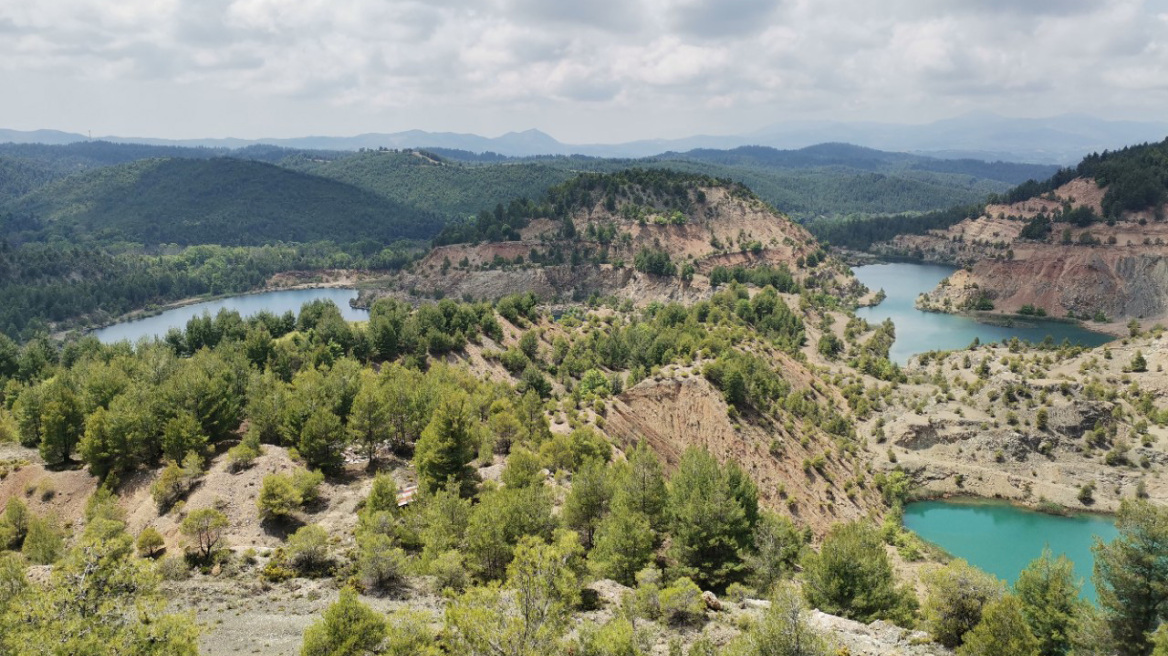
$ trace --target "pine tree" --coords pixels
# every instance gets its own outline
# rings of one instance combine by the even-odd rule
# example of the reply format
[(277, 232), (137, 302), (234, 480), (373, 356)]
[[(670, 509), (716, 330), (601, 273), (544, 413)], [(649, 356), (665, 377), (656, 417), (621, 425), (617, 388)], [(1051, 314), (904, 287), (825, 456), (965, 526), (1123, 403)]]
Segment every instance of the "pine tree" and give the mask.
[(388, 634), (387, 623), (384, 617), (358, 600), (356, 592), (350, 586), (341, 590), (339, 599), (325, 610), (323, 617), (305, 631), (301, 656), (330, 656), (368, 654), (375, 653)]
[(415, 464), (419, 480), (419, 486), (429, 492), (433, 492), (446, 484), (448, 478), (457, 481), (462, 495), (468, 496), (472, 493), (477, 478), (470, 464), (477, 453), (479, 442), (476, 422), (471, 412), (469, 399), (465, 393), (457, 392), (439, 406), (417, 442), (415, 456)]
[(379, 512), (393, 513), (397, 511), (397, 498), (398, 490), (396, 482), (392, 475), (387, 473), (381, 473), (375, 476), (363, 509), (363, 514), (368, 515)]
[(1071, 648), (1071, 636), (1075, 633), (1080, 616), (1085, 611), (1086, 603), (1080, 597), (1081, 586), (1075, 581), (1072, 562), (1064, 555), (1055, 559), (1048, 547), (1040, 557), (1031, 562), (1020, 574), (1014, 587), (1024, 615), (1033, 633), (1039, 639), (1039, 651), (1042, 656), (1064, 656)]
[(1168, 559), (1164, 559), (1164, 545), (1168, 544), (1168, 509), (1157, 507), (1144, 500), (1124, 499), (1121, 504), (1116, 523), (1120, 533), (1111, 543), (1096, 542), (1092, 549), (1095, 557), (1094, 578), (1100, 605), (1108, 620), (1116, 647), (1121, 656), (1145, 656), (1152, 650), (1148, 637), (1168, 615)]
[(724, 471), (707, 451), (691, 448), (683, 453), (676, 471), (669, 482), (668, 493), (669, 524), (671, 537), (670, 556), (677, 562), (679, 573), (690, 577), (705, 587), (718, 587), (738, 577), (743, 571), (742, 550), (749, 538), (750, 527), (744, 510)]
[(957, 656), (1039, 656), (1039, 642), (1032, 633), (1022, 610), (1022, 604), (1013, 595), (1007, 595), (987, 605), (979, 624), (966, 634), (964, 642), (956, 651)]
[(223, 532), (229, 525), (227, 517), (220, 511), (213, 508), (203, 508), (191, 512), (181, 523), (180, 530), (186, 536), (194, 540), (196, 549), (204, 561), (208, 561), (222, 543)]
[(62, 384), (53, 385), (53, 390), (41, 409), (40, 418), (41, 441), (39, 447), (40, 453), (47, 465), (57, 465), (69, 463), (84, 431), (84, 416), (73, 392)]
[(923, 577), (927, 590), (927, 596), (922, 609), (927, 627), (933, 638), (943, 645), (952, 648), (962, 644), (963, 636), (981, 621), (984, 608), (990, 603), (1000, 598), (1004, 592), (1003, 584), (992, 576), (981, 571), (958, 558), (945, 566), (929, 572)]
[(589, 555), (590, 568), (599, 576), (612, 579), (624, 585), (634, 586), (636, 573), (645, 567), (652, 556), (654, 533), (648, 519), (641, 513), (626, 506), (617, 506), (600, 522), (595, 534), (595, 545)]
[(839, 615), (864, 622), (893, 615), (905, 601), (895, 588), (894, 574), (881, 538), (876, 529), (860, 522), (835, 525), (827, 534), (818, 553), (811, 552), (804, 559), (804, 593), (809, 604), (827, 613)]
[(626, 507), (642, 514), (656, 530), (664, 529), (664, 511), (667, 499), (666, 483), (660, 461), (656, 455), (643, 440), (628, 454), (627, 467), (622, 474), (616, 478), (616, 488), (614, 492), (613, 505)]
[(377, 379), (372, 376), (365, 376), (360, 390), (354, 399), (349, 418), (348, 429), (351, 440), (360, 445), (368, 461), (368, 466), (371, 470), (375, 465), (377, 447), (389, 440), (390, 432), (387, 408)]
[(565, 502), (563, 510), (563, 517), (566, 524), (580, 534), (582, 542), (586, 549), (591, 549), (596, 529), (608, 508), (612, 493), (609, 481), (609, 471), (603, 462), (593, 459), (584, 463), (572, 477), (572, 486)]
[(163, 430), (162, 443), (163, 454), (166, 458), (180, 462), (188, 453), (193, 452), (202, 455), (206, 449), (207, 443), (207, 438), (202, 432), (202, 428), (197, 418), (189, 412), (181, 411), (166, 423)]
[(1141, 350), (1137, 350), (1129, 365), (1129, 369), (1133, 372), (1147, 372), (1147, 362)]
[(297, 447), (300, 454), (309, 466), (326, 471), (335, 471), (343, 464), (343, 450), (346, 443), (346, 434), (339, 417), (330, 410), (322, 408), (312, 413), (304, 424)]

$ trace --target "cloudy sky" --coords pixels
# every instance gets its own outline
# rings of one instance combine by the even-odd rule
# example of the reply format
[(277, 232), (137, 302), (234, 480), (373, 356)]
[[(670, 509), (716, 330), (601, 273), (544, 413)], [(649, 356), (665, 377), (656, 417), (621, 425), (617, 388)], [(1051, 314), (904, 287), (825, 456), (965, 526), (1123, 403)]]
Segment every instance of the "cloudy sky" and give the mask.
[(489, 136), (536, 127), (564, 141), (577, 143), (746, 132), (785, 120), (824, 119), (924, 122), (982, 109), (1020, 117), (1082, 112), (1113, 119), (1164, 119), (1168, 112), (1168, 0), (20, 0), (0, 0), (0, 128), (52, 128), (103, 135), (176, 137), (342, 135), (412, 129), (475, 132)]

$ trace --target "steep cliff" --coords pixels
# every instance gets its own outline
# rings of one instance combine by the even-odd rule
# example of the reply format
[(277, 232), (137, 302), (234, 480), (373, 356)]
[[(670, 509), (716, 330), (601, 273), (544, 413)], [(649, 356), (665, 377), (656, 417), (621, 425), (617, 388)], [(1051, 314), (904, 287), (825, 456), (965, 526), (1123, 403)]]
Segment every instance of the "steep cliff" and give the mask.
[(1128, 212), (1107, 222), (1063, 221), (1062, 217), (1087, 210), (1097, 218), (1105, 192), (1096, 182), (1079, 178), (1065, 184), (1045, 196), (1009, 204), (988, 204), (984, 215), (926, 235), (904, 235), (878, 247), (878, 253), (922, 258), (927, 261), (950, 263), (965, 267), (921, 300), (922, 307), (942, 311), (981, 310), (1012, 315), (1029, 306), (1052, 316), (1106, 317), (1110, 319), (1159, 319), (1168, 314), (1168, 225), (1155, 219), (1165, 208)]
[(424, 258), (386, 284), (388, 293), (408, 291), (425, 296), (492, 298), (527, 290), (544, 299), (580, 299), (596, 294), (624, 297), (639, 305), (666, 300), (689, 302), (710, 296), (710, 276), (719, 268), (783, 266), (801, 283), (846, 296), (859, 290), (849, 272), (834, 260), (828, 259), (811, 233), (767, 205), (743, 186), (710, 178), (656, 171), (651, 173), (633, 172), (591, 177), (566, 191), (553, 189), (543, 205), (513, 203), (507, 214), (497, 209), (498, 220), (486, 215), (478, 224), (451, 228)]

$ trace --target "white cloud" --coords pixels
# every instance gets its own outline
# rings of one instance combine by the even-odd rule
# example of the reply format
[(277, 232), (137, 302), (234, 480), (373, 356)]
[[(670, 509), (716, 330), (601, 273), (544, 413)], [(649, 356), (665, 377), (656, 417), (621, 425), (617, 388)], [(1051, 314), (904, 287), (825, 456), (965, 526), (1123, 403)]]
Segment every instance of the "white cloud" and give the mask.
[[(595, 0), (587, 3), (534, 0), (127, 0), (112, 3), (96, 0), (0, 0), (0, 85), (25, 84), (57, 99), (100, 80), (120, 96), (97, 100), (127, 109), (122, 123), (109, 131), (132, 132), (134, 93), (144, 94), (138, 105), (180, 107), (211, 92), (225, 101), (244, 93), (252, 106), (272, 108), (271, 129), (285, 133), (410, 128), (498, 131), (538, 126), (581, 141), (626, 138), (643, 129), (682, 133), (738, 131), (781, 118), (926, 119), (972, 108), (1019, 114), (1077, 111), (1156, 117), (1168, 102), (1168, 23), (1160, 0), (1066, 0), (1032, 3), (1009, 0), (666, 0)], [(26, 109), (28, 102), (0, 108), (0, 124), (28, 126), (44, 118)], [(211, 117), (174, 116), (188, 127), (232, 131), (230, 114)], [(89, 103), (77, 102), (75, 123), (87, 123)], [(239, 120), (237, 129), (242, 131), (255, 123)]]

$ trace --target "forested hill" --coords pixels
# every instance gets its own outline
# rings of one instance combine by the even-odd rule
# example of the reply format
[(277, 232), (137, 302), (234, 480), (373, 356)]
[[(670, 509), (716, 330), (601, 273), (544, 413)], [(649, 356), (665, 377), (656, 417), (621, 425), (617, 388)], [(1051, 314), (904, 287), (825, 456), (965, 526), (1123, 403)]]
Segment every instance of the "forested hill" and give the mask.
[(1161, 142), (1136, 145), (1117, 150), (1088, 155), (1076, 166), (1062, 169), (1042, 180), (1030, 179), (1004, 193), (987, 195), (983, 204), (956, 205), (950, 209), (909, 216), (858, 217), (817, 222), (807, 226), (816, 237), (835, 245), (864, 251), (875, 243), (886, 241), (903, 234), (924, 234), (930, 230), (946, 228), (968, 218), (975, 218), (982, 213), (985, 204), (1014, 204), (1047, 194), (1078, 177), (1092, 180), (1105, 191), (1101, 204), (1101, 216), (1088, 208), (1079, 208), (1073, 213), (1063, 212), (1064, 220), (1086, 225), (1096, 221), (1120, 219), (1127, 212), (1135, 212), (1163, 206), (1168, 200), (1168, 138)]
[(10, 242), (63, 238), (73, 243), (127, 241), (148, 244), (191, 244), (255, 245), (280, 242), (306, 242), (328, 240), (346, 244), (369, 240), (385, 243), (400, 239), (426, 239), (440, 231), (443, 219), (437, 214), (398, 203), (352, 185), (260, 162), (226, 158), (203, 159), (153, 159), (97, 169), (54, 182), (10, 205), (3, 232)]
[(1017, 185), (1029, 179), (1043, 179), (1057, 172), (1057, 167), (1048, 165), (1005, 162), (989, 162), (971, 159), (946, 160), (905, 153), (889, 152), (842, 143), (826, 143), (795, 150), (782, 150), (761, 146), (746, 146), (728, 150), (697, 149), (682, 153), (664, 153), (658, 159), (681, 159), (714, 163), (723, 165), (791, 169), (826, 167), (843, 167), (851, 169), (889, 173), (901, 171), (926, 171), (935, 173), (964, 175)]
[(697, 150), (638, 159), (609, 159), (579, 156), (564, 156), (518, 159), (441, 149), (372, 149), (359, 152), (297, 150), (261, 145), (238, 149), (123, 144), (96, 141), (53, 146), (40, 144), (0, 144), (0, 215), (19, 197), (66, 176), (147, 159), (207, 159), (227, 157), (268, 163), (352, 185), (392, 201), (451, 218), (462, 218), (513, 198), (540, 198), (546, 189), (584, 171), (613, 172), (633, 167), (669, 169), (726, 178), (746, 185), (771, 204), (798, 220), (832, 217), (930, 211), (980, 201), (991, 193), (1002, 193), (1027, 178), (1042, 179), (1054, 172), (1054, 167), (969, 160), (946, 160), (882, 151), (842, 144), (823, 144), (793, 151), (751, 146), (729, 150)]
[(611, 173), (584, 173), (549, 188), (539, 201), (516, 197), (505, 205), (499, 202), (492, 211), (483, 210), (474, 219), (449, 223), (434, 241), (438, 245), (468, 242), (518, 240), (520, 231), (533, 219), (542, 218), (563, 221), (560, 231), (563, 238), (571, 240), (578, 236), (570, 219), (574, 213), (603, 204), (605, 211), (642, 222), (648, 221), (648, 215), (659, 215), (661, 222), (688, 223), (687, 215), (697, 210), (693, 201), (705, 202), (704, 188), (726, 188), (739, 197), (756, 198), (752, 191), (737, 183), (700, 174), (676, 172), (670, 170), (633, 168)]
[(549, 187), (569, 179), (575, 175), (571, 168), (540, 163), (503, 163), (487, 166), (469, 166), (423, 151), (402, 151), (381, 150), (363, 152), (331, 159), (309, 154), (297, 154), (282, 160), (281, 165), (300, 171), (329, 178), (367, 190), (391, 200), (453, 217), (464, 217), (514, 198), (540, 198)]
[(1119, 150), (1087, 155), (1076, 167), (1063, 169), (1041, 182), (1031, 180), (998, 197), (990, 198), (995, 202), (1014, 203), (1029, 199), (1054, 190), (1075, 178), (1089, 178), (1106, 190), (1102, 203), (1103, 214), (1110, 218), (1118, 218), (1123, 212), (1144, 210), (1168, 202), (1168, 137), (1164, 141), (1130, 146)]
[(1053, 166), (967, 160), (944, 160), (903, 153), (886, 152), (843, 144), (824, 144), (797, 150), (779, 150), (767, 147), (744, 147), (731, 150), (696, 150), (683, 153), (669, 153), (642, 159), (607, 159), (579, 156), (557, 156), (522, 159), (506, 158), (493, 153), (478, 154), (434, 148), (433, 153), (468, 166), (492, 166), (534, 164), (573, 171), (612, 172), (633, 167), (667, 169), (729, 179), (746, 185), (763, 199), (799, 221), (855, 215), (865, 216), (940, 210), (956, 204), (978, 203), (990, 194), (1008, 191), (1012, 186), (1031, 177), (1045, 178), (1058, 169)]

